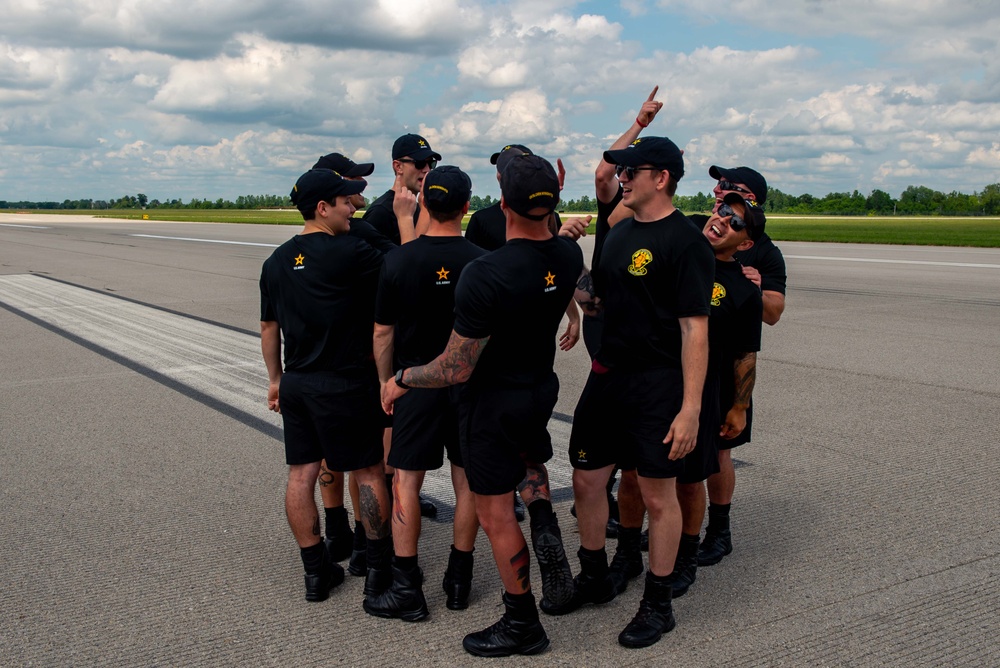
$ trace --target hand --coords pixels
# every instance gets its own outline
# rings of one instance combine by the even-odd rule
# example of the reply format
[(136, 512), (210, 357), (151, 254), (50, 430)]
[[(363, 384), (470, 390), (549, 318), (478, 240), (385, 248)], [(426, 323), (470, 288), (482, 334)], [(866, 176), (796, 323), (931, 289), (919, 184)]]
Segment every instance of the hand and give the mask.
[(654, 86), (654, 88), (642, 106), (637, 116), (637, 121), (644, 126), (651, 124), (655, 117), (662, 107), (664, 103), (653, 100), (658, 90), (658, 86)]
[(580, 322), (578, 319), (569, 321), (566, 331), (560, 336), (559, 343), (559, 348), (564, 351), (567, 351), (573, 348), (579, 340), (580, 336)]
[(672, 444), (668, 459), (677, 460), (682, 458), (694, 449), (697, 442), (699, 423), (699, 408), (689, 410), (682, 408), (673, 421), (669, 431), (663, 442), (665, 444)]
[(565, 179), (566, 171), (562, 162), (560, 157), (557, 161), (557, 173), (560, 193), (564, 187), (564, 183)]
[(279, 392), (279, 388), (280, 382), (270, 382), (268, 388), (267, 399), (268, 409), (275, 412), (280, 413)]
[(747, 266), (743, 266), (742, 269), (744, 276), (760, 289), (761, 289), (761, 275), (758, 270), (753, 267)]
[(557, 235), (568, 237), (576, 240), (586, 235), (588, 226), (592, 219), (591, 214), (583, 217), (564, 218)]
[(397, 175), (393, 186), (394, 195), (393, 210), (397, 220), (401, 220), (412, 221), (417, 204), (417, 197), (405, 186), (400, 175)]
[(725, 417), (720, 433), (721, 437), (728, 440), (736, 438), (745, 429), (746, 423), (746, 408), (739, 408), (734, 406), (730, 409)]
[(385, 413), (389, 415), (393, 415), (394, 402), (409, 390), (401, 388), (393, 379), (391, 379), (382, 385), (381, 398), (382, 406)]

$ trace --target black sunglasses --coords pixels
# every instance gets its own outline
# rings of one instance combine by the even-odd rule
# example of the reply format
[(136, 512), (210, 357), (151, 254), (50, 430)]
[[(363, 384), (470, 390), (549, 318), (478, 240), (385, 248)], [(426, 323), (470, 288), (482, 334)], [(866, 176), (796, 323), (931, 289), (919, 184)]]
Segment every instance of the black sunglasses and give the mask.
[(738, 232), (744, 230), (747, 226), (747, 221), (736, 213), (729, 204), (725, 203), (721, 205), (717, 212), (719, 216), (724, 218), (731, 217), (729, 224), (730, 228)]
[(432, 158), (421, 160), (415, 160), (407, 158), (400, 158), (399, 161), (402, 162), (412, 163), (417, 170), (421, 170), (428, 166), (432, 170), (436, 168), (438, 161)]
[(629, 180), (633, 180), (635, 177), (635, 172), (640, 171), (652, 171), (656, 172), (664, 170), (653, 167), (636, 167), (632, 166), (616, 165), (615, 170), (616, 177), (620, 177), (623, 172), (626, 174)]
[(732, 191), (753, 195), (754, 194), (750, 191), (738, 186), (735, 184), (726, 180), (719, 180), (719, 186), (721, 190)]

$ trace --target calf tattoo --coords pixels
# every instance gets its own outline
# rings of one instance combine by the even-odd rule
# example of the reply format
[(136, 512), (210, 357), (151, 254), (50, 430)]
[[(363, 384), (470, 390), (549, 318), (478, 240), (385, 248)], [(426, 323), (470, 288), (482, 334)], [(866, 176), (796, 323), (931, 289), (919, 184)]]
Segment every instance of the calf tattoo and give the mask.
[(360, 484), (359, 489), (359, 510), (362, 521), (367, 531), (371, 531), (375, 534), (374, 538), (379, 539), (389, 536), (391, 532), (390, 519), (382, 510), (373, 487), (368, 484)]
[(525, 477), (517, 487), (526, 505), (530, 505), (534, 500), (541, 499), (550, 500), (550, 490), (546, 467), (542, 465), (528, 463)]
[(525, 592), (530, 588), (530, 555), (526, 544), (510, 561), (510, 563), (515, 572), (516, 579)]

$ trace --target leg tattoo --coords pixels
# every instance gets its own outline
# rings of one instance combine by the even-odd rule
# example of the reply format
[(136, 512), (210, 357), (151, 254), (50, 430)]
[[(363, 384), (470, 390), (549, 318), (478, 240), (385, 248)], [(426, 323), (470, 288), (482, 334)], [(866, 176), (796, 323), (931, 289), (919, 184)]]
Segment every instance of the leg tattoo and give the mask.
[(530, 587), (529, 577), (530, 573), (530, 558), (527, 544), (510, 560), (511, 565), (515, 572), (517, 580), (525, 591)]
[(373, 487), (367, 484), (359, 484), (359, 499), (361, 518), (367, 529), (375, 533), (374, 539), (380, 539), (389, 536), (391, 532), (389, 518), (382, 519), (383, 513)]

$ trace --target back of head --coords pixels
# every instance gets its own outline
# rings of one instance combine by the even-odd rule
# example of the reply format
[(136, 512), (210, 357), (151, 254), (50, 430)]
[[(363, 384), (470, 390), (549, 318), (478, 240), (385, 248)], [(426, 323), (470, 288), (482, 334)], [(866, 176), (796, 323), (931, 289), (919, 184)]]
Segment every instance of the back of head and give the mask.
[(551, 163), (538, 155), (520, 154), (511, 158), (500, 175), (501, 194), (506, 205), (513, 212), (525, 218), (537, 221), (545, 220), (558, 206), (560, 189), (558, 177)]
[(449, 221), (464, 213), (466, 204), (470, 201), (472, 188), (471, 180), (468, 175), (456, 166), (442, 165), (428, 172), (423, 181), (423, 204), (435, 220)]

